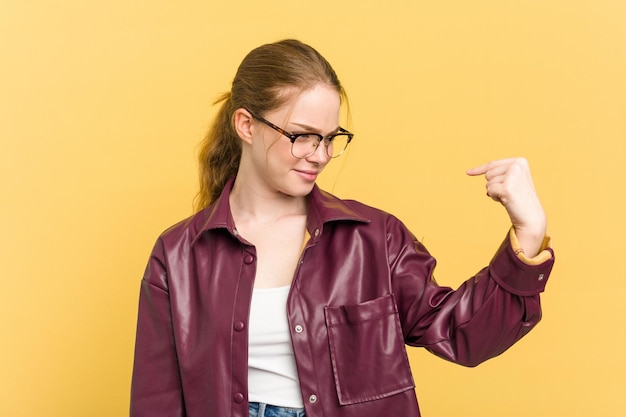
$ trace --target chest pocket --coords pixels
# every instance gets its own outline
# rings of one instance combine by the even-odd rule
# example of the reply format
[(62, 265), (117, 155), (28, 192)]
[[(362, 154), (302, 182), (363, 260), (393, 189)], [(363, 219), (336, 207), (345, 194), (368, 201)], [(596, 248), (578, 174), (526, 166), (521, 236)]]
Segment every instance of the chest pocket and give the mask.
[(325, 308), (325, 314), (334, 378), (340, 404), (346, 405), (384, 398), (414, 388), (394, 297), (392, 294), (359, 304)]

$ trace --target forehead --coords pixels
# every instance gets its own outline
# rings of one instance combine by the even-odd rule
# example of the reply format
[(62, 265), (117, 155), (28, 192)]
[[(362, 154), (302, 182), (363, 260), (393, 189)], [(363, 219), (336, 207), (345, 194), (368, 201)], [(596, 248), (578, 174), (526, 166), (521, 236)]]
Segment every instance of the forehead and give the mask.
[(312, 88), (292, 93), (293, 97), (284, 105), (275, 111), (270, 113), (274, 114), (276, 118), (284, 123), (305, 125), (322, 129), (328, 129), (332, 130), (338, 126), (340, 107), (340, 95), (333, 87), (323, 84), (318, 84)]

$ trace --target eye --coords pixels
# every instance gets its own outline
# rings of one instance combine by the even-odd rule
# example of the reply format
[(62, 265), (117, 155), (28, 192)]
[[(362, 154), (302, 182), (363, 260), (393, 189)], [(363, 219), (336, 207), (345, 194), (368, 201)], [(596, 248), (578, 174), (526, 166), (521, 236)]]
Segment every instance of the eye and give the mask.
[(319, 140), (319, 136), (315, 134), (309, 133), (304, 133), (300, 134), (297, 134), (297, 138), (300, 140), (304, 141), (308, 141)]

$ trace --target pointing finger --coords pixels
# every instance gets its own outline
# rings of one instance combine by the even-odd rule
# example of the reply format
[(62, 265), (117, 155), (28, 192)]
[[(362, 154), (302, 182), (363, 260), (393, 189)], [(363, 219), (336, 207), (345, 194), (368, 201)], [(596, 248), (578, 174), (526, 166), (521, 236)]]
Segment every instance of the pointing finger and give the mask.
[(468, 169), (466, 173), (471, 176), (476, 176), (486, 174), (490, 170), (497, 167), (504, 166), (511, 163), (515, 158), (505, 158), (507, 159), (494, 160), (477, 167)]

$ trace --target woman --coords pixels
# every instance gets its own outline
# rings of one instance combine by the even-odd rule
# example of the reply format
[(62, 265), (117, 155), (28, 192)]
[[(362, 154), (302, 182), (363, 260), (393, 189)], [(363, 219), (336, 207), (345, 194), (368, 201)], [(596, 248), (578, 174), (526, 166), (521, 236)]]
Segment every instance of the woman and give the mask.
[(246, 416), (420, 416), (404, 344), (424, 347), (436, 355), (470, 367), (503, 352), (528, 332), (541, 318), (539, 298), (554, 262), (548, 244), (545, 215), (534, 190), (527, 163), (522, 158), (497, 161), (469, 170), (468, 175), (486, 175), (488, 196), (504, 204), (513, 226), (488, 266), (455, 290), (440, 286), (433, 280), (434, 259), (397, 218), (354, 201), (341, 200), (317, 188), (315, 179), (333, 157), (341, 155), (354, 136), (339, 126), (339, 109), (345, 94), (333, 69), (316, 50), (298, 41), (287, 40), (255, 48), (243, 61), (202, 148), (200, 211), (162, 234), (153, 251), (141, 287), (131, 406), (131, 416), (241, 417)]

